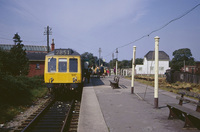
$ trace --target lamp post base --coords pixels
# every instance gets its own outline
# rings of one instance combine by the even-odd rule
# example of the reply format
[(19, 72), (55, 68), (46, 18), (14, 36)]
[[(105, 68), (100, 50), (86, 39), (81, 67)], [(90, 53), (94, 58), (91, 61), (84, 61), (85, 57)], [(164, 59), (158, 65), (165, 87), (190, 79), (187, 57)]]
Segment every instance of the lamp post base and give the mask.
[(134, 87), (131, 87), (131, 94), (134, 94)]
[(158, 106), (158, 98), (154, 98), (154, 108), (156, 108), (157, 110)]

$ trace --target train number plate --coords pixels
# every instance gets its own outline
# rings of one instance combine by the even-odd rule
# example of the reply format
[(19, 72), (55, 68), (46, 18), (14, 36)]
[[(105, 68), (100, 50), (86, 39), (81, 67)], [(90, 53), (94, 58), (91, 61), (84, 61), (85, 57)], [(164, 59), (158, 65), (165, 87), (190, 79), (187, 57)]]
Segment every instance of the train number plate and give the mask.
[(70, 49), (55, 49), (54, 52), (55, 55), (71, 55), (72, 54), (72, 50)]

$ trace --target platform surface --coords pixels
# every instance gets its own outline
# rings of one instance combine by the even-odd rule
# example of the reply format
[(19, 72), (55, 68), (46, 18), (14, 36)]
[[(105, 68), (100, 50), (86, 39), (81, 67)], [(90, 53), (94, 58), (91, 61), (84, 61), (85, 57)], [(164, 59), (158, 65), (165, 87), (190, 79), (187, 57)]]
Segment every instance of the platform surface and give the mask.
[[(154, 108), (154, 88), (137, 82), (135, 82), (134, 93), (136, 94), (131, 94), (131, 80), (125, 79), (121, 77), (119, 83), (120, 89), (114, 89), (109, 86), (109, 80), (113, 80), (113, 76), (102, 78), (91, 78), (91, 83), (87, 84), (83, 89), (82, 101), (79, 119), (78, 132), (199, 132), (199, 130), (189, 130), (183, 129), (184, 122), (180, 120), (168, 120), (169, 110), (166, 105), (168, 103), (177, 103), (178, 105), (178, 100), (176, 98), (177, 95), (173, 93), (161, 90), (159, 90), (159, 95), (158, 99), (159, 103), (159, 108), (157, 109)], [(184, 105), (193, 109), (196, 107), (186, 104)]]

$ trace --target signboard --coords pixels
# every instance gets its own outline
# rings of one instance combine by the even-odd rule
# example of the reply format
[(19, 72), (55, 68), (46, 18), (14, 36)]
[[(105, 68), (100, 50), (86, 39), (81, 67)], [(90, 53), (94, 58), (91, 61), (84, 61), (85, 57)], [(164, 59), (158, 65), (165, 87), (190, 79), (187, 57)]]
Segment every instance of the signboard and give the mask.
[(72, 54), (72, 50), (70, 49), (55, 49), (54, 52), (55, 55), (71, 55)]

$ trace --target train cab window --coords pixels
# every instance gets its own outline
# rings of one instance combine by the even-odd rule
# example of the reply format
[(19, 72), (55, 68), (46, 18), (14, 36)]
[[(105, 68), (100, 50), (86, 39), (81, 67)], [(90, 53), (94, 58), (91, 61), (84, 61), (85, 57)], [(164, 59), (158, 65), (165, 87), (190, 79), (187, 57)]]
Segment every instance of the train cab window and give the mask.
[(48, 61), (48, 72), (56, 72), (56, 58), (49, 58)]
[(67, 72), (67, 59), (63, 58), (60, 58), (59, 61), (59, 65), (58, 63), (59, 68), (59, 72)]
[(77, 59), (73, 58), (72, 58), (70, 59), (69, 60), (69, 72), (78, 72), (78, 63)]

